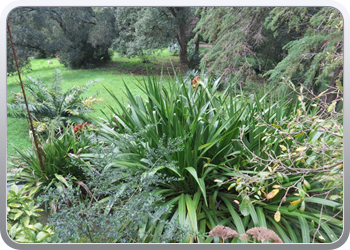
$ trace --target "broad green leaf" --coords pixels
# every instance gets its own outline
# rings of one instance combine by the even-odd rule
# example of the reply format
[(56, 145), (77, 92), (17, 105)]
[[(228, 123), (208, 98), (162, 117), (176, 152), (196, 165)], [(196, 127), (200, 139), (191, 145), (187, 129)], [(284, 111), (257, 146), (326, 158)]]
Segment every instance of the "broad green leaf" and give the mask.
[[(245, 229), (243, 225), (243, 222), (241, 218), (235, 210), (232, 204), (232, 202), (225, 197), (221, 195), (220, 196), (224, 202), (230, 213), (233, 219), (235, 225), (239, 234), (243, 234), (245, 233)], [(245, 240), (241, 240), (241, 242), (248, 242)]]
[(186, 209), (185, 196), (184, 194), (181, 194), (180, 197), (178, 204), (178, 206), (179, 222), (181, 226), (185, 226), (186, 213)]
[(338, 238), (335, 232), (325, 223), (324, 222), (321, 226), (324, 230), (332, 242), (334, 242), (338, 240)]
[(232, 183), (232, 185), (231, 183), (227, 190), (229, 191), (230, 189), (236, 185), (236, 183)]
[(310, 227), (311, 225), (311, 229), (314, 229), (315, 228), (315, 224), (314, 220), (311, 220)]
[(251, 217), (255, 226), (258, 226), (259, 224), (259, 218), (255, 209), (254, 204), (253, 206), (252, 202), (249, 202), (248, 206), (248, 210)]
[(249, 205), (250, 201), (249, 196), (247, 196), (243, 198), (239, 207), (239, 209), (242, 215), (244, 216), (248, 216), (250, 214), (249, 211)]
[(11, 207), (18, 208), (22, 206), (21, 204), (15, 203), (10, 203), (6, 206)]
[(304, 179), (304, 181), (303, 181), (305, 186), (307, 189), (311, 189), (311, 186), (308, 181)]
[(257, 207), (256, 210), (257, 210), (257, 214), (259, 219), (259, 225), (257, 226), (262, 227), (267, 227), (266, 221), (265, 214), (262, 208), (261, 207)]
[(305, 212), (305, 202), (304, 199), (301, 203), (299, 210), (302, 214), (303, 213)]
[[(18, 194), (19, 190), (17, 185), (12, 185), (10, 190), (8, 191), (12, 191), (15, 193), (13, 193), (14, 195)], [(11, 192), (9, 192), (11, 193), (13, 192)]]
[(313, 162), (317, 157), (315, 155), (311, 155), (311, 157), (310, 155), (306, 161), (307, 164), (309, 165), (313, 163)]
[(17, 233), (19, 230), (17, 230), (18, 224), (17, 222), (16, 224), (14, 224), (11, 228), (8, 233), (10, 234), (8, 235), (12, 238), (15, 238)]
[(293, 243), (288, 236), (286, 232), (282, 226), (269, 216), (268, 218), (277, 230), (276, 233), (278, 233), (280, 236), (284, 244), (285, 243)]
[(207, 200), (206, 197), (206, 189), (204, 181), (202, 178), (198, 178), (197, 173), (197, 171), (192, 167), (189, 167), (185, 168), (194, 178), (198, 184), (203, 196), (206, 206), (208, 206)]
[[(280, 223), (287, 229), (289, 237), (290, 237), (292, 243), (297, 243), (299, 242), (297, 237), (295, 233), (295, 230), (291, 227), (291, 223), (292, 222), (288, 221), (282, 217), (281, 216), (281, 221)], [(285, 243), (287, 242), (285, 241), (284, 241)]]
[(13, 220), (17, 220), (20, 216), (21, 218), (21, 216), (24, 212), (23, 211), (19, 211), (19, 212), (15, 214)]
[(333, 102), (328, 106), (327, 111), (330, 112), (334, 111), (336, 103), (337, 102)]
[(282, 184), (283, 183), (283, 179), (284, 179), (282, 174), (278, 172), (277, 171), (276, 175), (278, 182)]
[(29, 225), (30, 221), (30, 216), (25, 216), (22, 220), (24, 226), (27, 227)]
[(43, 240), (49, 236), (50, 235), (42, 231), (38, 233), (36, 237), (36, 241), (39, 242), (43, 241)]
[(191, 226), (194, 232), (198, 232), (197, 219), (197, 213), (196, 215), (197, 208), (197, 204), (194, 204), (197, 202), (195, 202), (191, 199), (190, 195), (185, 195), (185, 197), (186, 205), (189, 217), (191, 224)]

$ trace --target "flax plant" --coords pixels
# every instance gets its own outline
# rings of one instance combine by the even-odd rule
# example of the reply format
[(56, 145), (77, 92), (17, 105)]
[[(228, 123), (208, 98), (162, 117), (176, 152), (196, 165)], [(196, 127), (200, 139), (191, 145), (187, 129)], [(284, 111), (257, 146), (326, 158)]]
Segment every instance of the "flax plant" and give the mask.
[[(222, 92), (218, 91), (220, 78), (214, 81), (202, 75), (194, 80), (175, 75), (174, 79), (152, 76), (138, 82), (138, 87), (145, 94), (145, 98), (138, 96), (134, 96), (126, 84), (124, 88), (127, 101), (127, 107), (111, 92), (107, 90), (116, 102), (117, 107), (107, 106), (114, 121), (108, 125), (102, 124), (99, 133), (109, 142), (117, 141), (123, 134), (143, 132), (142, 137), (144, 143), (135, 142), (138, 146), (133, 149), (129, 148), (134, 156), (139, 159), (134, 165), (147, 171), (160, 173), (170, 177), (178, 177), (178, 181), (163, 184), (160, 192), (166, 199), (166, 204), (172, 204), (175, 208), (168, 214), (169, 218), (177, 216), (180, 224), (191, 228), (193, 232), (184, 237), (183, 242), (209, 242), (214, 239), (204, 237), (219, 221), (225, 220), (241, 234), (245, 232), (244, 222), (240, 216), (235, 210), (236, 205), (232, 200), (241, 199), (238, 192), (227, 192), (227, 188), (222, 187), (220, 178), (235, 175), (235, 171), (227, 168), (227, 164), (239, 166), (247, 164), (244, 159), (244, 148), (240, 142), (233, 140), (240, 138), (240, 131), (244, 132), (244, 140), (251, 150), (259, 154), (260, 140), (255, 140), (256, 136), (261, 136), (261, 130), (255, 128), (256, 120), (253, 114), (260, 113), (267, 122), (273, 119), (282, 119), (282, 108), (278, 103), (270, 105), (266, 100), (266, 96), (259, 97), (253, 96), (248, 100), (233, 90), (232, 85)], [(161, 140), (166, 148), (173, 144), (175, 140), (182, 140), (183, 148), (165, 155), (158, 153), (162, 151), (159, 143)], [(159, 165), (144, 163), (143, 159), (149, 152), (153, 152), (153, 162), (158, 161), (172, 162), (171, 168)], [(119, 167), (130, 167), (130, 164), (119, 163)], [(235, 152), (241, 153), (242, 157), (235, 157)], [(121, 154), (124, 149), (118, 148)], [(235, 239), (240, 242), (245, 240)]]
[[(283, 143), (287, 138), (278, 135), (280, 127), (285, 126), (297, 118), (303, 106), (312, 115), (315, 108), (291, 94), (277, 101), (268, 92), (263, 95), (251, 94), (248, 98), (231, 86), (222, 91), (218, 91), (220, 79), (214, 81), (202, 75), (192, 79), (176, 76), (172, 79), (152, 76), (138, 82), (137, 86), (143, 92), (145, 97), (134, 96), (126, 83), (124, 87), (127, 103), (126, 107), (112, 92), (107, 90), (116, 102), (117, 107), (108, 106), (111, 117), (108, 124), (102, 124), (98, 133), (111, 145), (129, 134), (138, 134), (140, 139), (132, 140), (132, 146), (126, 148), (118, 147), (115, 155), (129, 154), (131, 162), (116, 161), (113, 167), (142, 169), (146, 173), (158, 173), (170, 177), (177, 177), (176, 181), (159, 184), (159, 193), (166, 199), (164, 204), (174, 206), (163, 219), (178, 218), (179, 224), (192, 229), (181, 242), (218, 242), (216, 238), (205, 236), (217, 225), (229, 226), (241, 236), (249, 228), (259, 227), (274, 228), (283, 242), (311, 242), (310, 232), (317, 236), (316, 242), (332, 242), (341, 235), (342, 229), (340, 203), (315, 197), (306, 198), (308, 183), (312, 175), (278, 171), (277, 161), (271, 160), (295, 155), (284, 153)], [(296, 190), (301, 197), (298, 213), (282, 204), (286, 202), (297, 203), (296, 198), (286, 197)], [(312, 181), (314, 195), (321, 194), (322, 185)], [(236, 237), (231, 242), (249, 242), (244, 238)], [(304, 211), (306, 201), (312, 203), (314, 207), (310, 206)], [(294, 148), (302, 147), (301, 137)], [(172, 145), (177, 149), (164, 153)], [(158, 224), (155, 229), (161, 231), (162, 225)], [(317, 221), (317, 216), (310, 213), (320, 214), (321, 218)], [(328, 227), (326, 220), (333, 225)], [(165, 166), (162, 162), (172, 163)], [(331, 207), (334, 212), (328, 212)]]

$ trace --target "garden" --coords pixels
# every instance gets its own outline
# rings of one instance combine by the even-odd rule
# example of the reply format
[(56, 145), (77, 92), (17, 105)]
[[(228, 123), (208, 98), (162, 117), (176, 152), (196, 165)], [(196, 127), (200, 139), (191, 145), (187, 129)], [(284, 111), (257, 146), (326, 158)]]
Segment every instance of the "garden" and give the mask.
[[(94, 8), (27, 7), (14, 10), (9, 19), (8, 53), (14, 58), (8, 58), (7, 100), (7, 229), (9, 237), (18, 243), (331, 243), (337, 241), (343, 234), (343, 144), (342, 17), (334, 8), (216, 8), (212, 7)], [(232, 29), (231, 25), (245, 26), (249, 22), (249, 30)], [(23, 83), (18, 80), (16, 67), (22, 75)], [(80, 19), (71, 21), (72, 13)], [(243, 16), (238, 23), (232, 21)]]

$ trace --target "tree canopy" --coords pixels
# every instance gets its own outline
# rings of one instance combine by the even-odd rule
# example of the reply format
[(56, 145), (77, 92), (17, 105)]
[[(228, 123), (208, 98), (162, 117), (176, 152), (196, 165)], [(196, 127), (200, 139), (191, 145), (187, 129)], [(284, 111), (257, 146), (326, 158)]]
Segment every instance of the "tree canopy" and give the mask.
[[(201, 18), (194, 30), (214, 46), (203, 57), (202, 64), (210, 65), (209, 70), (219, 70), (225, 74), (251, 73), (253, 68), (260, 72), (266, 72), (270, 82), (275, 83), (281, 81), (282, 77), (298, 84), (302, 83), (316, 93), (325, 90), (328, 86), (334, 87), (336, 83), (342, 85), (343, 51), (343, 20), (341, 14), (337, 9), (330, 7), (255, 7), (204, 7), (196, 9)], [(328, 95), (328, 102), (334, 101), (334, 96)]]
[[(161, 49), (168, 47), (169, 43), (176, 42), (179, 46), (179, 61), (186, 64), (189, 59), (189, 43), (195, 43), (197, 56), (200, 37), (210, 47), (202, 56), (201, 65), (212, 72), (217, 72), (229, 77), (242, 75), (244, 77), (259, 74), (273, 83), (278, 83), (283, 77), (297, 84), (302, 83), (316, 93), (324, 90), (329, 86), (342, 85), (343, 57), (343, 21), (340, 11), (331, 7), (162, 7), (27, 7), (14, 9), (9, 16), (10, 23), (21, 66), (27, 65), (29, 56), (46, 57), (58, 55), (61, 63), (72, 68), (81, 68), (92, 67), (110, 59), (111, 50), (118, 52), (120, 56), (137, 56), (142, 58)], [(8, 47), (8, 72), (14, 72), (12, 53)], [(330, 103), (334, 98), (331, 93), (327, 98)]]
[(111, 46), (112, 40), (117, 33), (114, 24), (114, 16), (110, 8), (72, 7), (25, 7), (18, 8), (11, 12), (9, 16), (9, 22), (13, 30), (14, 38), (14, 43), (18, 51), (20, 58), (27, 59), (29, 55), (43, 57), (56, 55), (60, 58), (60, 62), (67, 66), (72, 68), (87, 67), (109, 59), (109, 54), (108, 50)]
[[(288, 23), (288, 31), (296, 31), (301, 33), (299, 37), (289, 42), (284, 47), (288, 54), (281, 60), (275, 68), (271, 69), (268, 73), (270, 81), (277, 81), (282, 77), (288, 78), (297, 83), (302, 83), (313, 91), (316, 92), (324, 91), (327, 86), (334, 87), (337, 82), (342, 85), (343, 59), (343, 20), (340, 13), (336, 8), (274, 8), (270, 15), (265, 24), (268, 28), (275, 32), (275, 36), (281, 36), (279, 27), (284, 24)], [(335, 99), (334, 95), (328, 95), (328, 103)]]
[(132, 56), (144, 56), (146, 52), (151, 53), (158, 49), (162, 49), (167, 47), (171, 41), (176, 40), (180, 47), (179, 58), (181, 62), (186, 63), (188, 59), (187, 50), (188, 41), (193, 37), (192, 32), (197, 18), (194, 15), (194, 8), (184, 7), (120, 7), (115, 10), (117, 26), (121, 29), (119, 35), (114, 42), (114, 47), (121, 55)]

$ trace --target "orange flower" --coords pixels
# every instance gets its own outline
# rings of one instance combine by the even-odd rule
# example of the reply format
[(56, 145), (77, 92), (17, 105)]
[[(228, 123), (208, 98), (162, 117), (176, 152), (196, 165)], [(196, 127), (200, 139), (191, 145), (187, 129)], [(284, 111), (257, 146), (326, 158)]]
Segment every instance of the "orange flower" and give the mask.
[(194, 78), (192, 82), (193, 86), (194, 85), (200, 80), (198, 76)]
[(198, 86), (196, 85), (199, 80), (200, 80), (198, 76), (196, 77), (192, 80), (192, 88), (194, 89)]
[(74, 125), (73, 130), (75, 133), (80, 132), (83, 126), (82, 124), (79, 124), (75, 126)]

